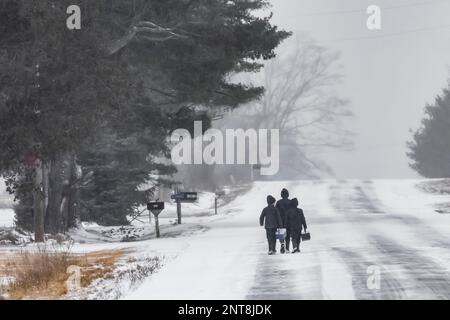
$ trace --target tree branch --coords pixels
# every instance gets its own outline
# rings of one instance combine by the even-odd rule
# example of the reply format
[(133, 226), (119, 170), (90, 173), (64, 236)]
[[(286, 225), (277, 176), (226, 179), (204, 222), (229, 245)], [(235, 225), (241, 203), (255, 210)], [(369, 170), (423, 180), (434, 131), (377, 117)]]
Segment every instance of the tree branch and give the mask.
[(151, 42), (162, 42), (167, 41), (173, 39), (186, 39), (190, 37), (174, 32), (172, 28), (166, 28), (149, 21), (139, 21), (134, 23), (129, 27), (124, 36), (116, 40), (107, 46), (107, 51), (108, 55), (112, 55), (116, 53), (133, 41), (138, 35), (140, 39), (144, 39)]

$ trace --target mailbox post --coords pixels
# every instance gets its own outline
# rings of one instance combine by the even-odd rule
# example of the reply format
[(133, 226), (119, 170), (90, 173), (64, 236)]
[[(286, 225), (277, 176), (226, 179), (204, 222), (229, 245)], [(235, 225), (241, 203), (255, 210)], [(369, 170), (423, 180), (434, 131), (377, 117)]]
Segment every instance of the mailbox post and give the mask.
[(156, 237), (159, 238), (160, 238), (159, 220), (158, 216), (155, 216), (155, 225)]
[(151, 202), (147, 204), (147, 208), (155, 217), (155, 225), (156, 237), (159, 238), (160, 238), (159, 219), (159, 214), (164, 210), (165, 206), (164, 202)]
[(180, 192), (173, 194), (171, 197), (171, 199), (176, 201), (177, 205), (177, 214), (178, 224), (181, 224), (181, 203), (192, 203), (197, 201), (198, 197), (198, 196), (197, 192)]
[(215, 215), (219, 214), (218, 213), (218, 199), (224, 195), (225, 195), (225, 192), (222, 190), (218, 191), (216, 191), (215, 194), (214, 204), (215, 210)]
[(179, 199), (176, 200), (177, 206), (177, 223), (179, 224), (183, 223), (181, 221), (181, 203)]

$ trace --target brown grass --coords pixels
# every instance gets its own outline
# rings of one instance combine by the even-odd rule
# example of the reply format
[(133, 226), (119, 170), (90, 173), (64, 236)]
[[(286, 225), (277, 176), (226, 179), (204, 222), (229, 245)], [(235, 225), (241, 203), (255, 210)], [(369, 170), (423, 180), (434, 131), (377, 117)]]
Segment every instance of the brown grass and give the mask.
[(80, 267), (81, 273), (81, 287), (88, 287), (95, 279), (111, 277), (115, 267), (116, 262), (127, 253), (123, 250), (100, 251), (84, 254), (76, 254), (71, 252), (70, 247), (64, 248), (55, 248), (49, 249), (44, 246), (33, 251), (25, 251), (0, 259), (0, 275), (14, 277), (15, 281), (8, 286), (0, 289), (0, 291), (6, 291), (8, 295), (8, 299), (18, 300), (19, 299), (59, 299), (68, 293), (67, 282), (69, 275), (67, 272), (67, 268), (74, 265)]

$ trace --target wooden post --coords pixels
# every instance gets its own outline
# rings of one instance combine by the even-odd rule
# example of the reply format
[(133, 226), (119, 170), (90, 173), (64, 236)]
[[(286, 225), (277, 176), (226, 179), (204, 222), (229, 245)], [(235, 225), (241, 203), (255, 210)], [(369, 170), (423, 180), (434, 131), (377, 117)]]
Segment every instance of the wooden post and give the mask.
[(159, 220), (158, 215), (155, 215), (155, 221), (156, 237), (159, 238), (160, 238)]
[(179, 224), (183, 223), (181, 221), (181, 203), (179, 199), (177, 201), (177, 210), (178, 224)]

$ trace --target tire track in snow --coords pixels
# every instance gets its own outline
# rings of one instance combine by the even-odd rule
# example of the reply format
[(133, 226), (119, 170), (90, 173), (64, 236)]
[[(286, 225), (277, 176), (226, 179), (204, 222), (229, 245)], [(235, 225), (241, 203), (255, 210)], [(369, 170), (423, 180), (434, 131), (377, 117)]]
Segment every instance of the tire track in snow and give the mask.
[(381, 264), (391, 264), (398, 265), (405, 269), (410, 277), (412, 277), (416, 286), (415, 290), (421, 297), (428, 296), (433, 299), (450, 299), (450, 274), (447, 269), (442, 267), (431, 259), (424, 257), (416, 250), (390, 241), (384, 237), (378, 235), (374, 235), (370, 237), (373, 244), (382, 254)]
[[(400, 299), (404, 297), (404, 289), (400, 281), (393, 276), (386, 268), (382, 268), (381, 281), (379, 290), (372, 290), (368, 288), (367, 283), (368, 276), (367, 269), (370, 266), (382, 266), (383, 264), (379, 259), (379, 252), (370, 248), (332, 248), (339, 255), (351, 274), (352, 276), (352, 285), (354, 292), (356, 298), (365, 300), (386, 299)], [(378, 199), (369, 196), (361, 185), (345, 181), (340, 183), (330, 186), (330, 204), (335, 208), (336, 212), (352, 223), (362, 223), (366, 221), (372, 221), (375, 213), (378, 219), (384, 218), (386, 213)]]
[(352, 285), (354, 289), (356, 299), (361, 300), (397, 300), (405, 297), (405, 291), (400, 282), (391, 275), (389, 271), (384, 268), (382, 268), (380, 276), (380, 289), (368, 289), (367, 282), (368, 276), (367, 271), (369, 266), (379, 266), (381, 265), (380, 261), (374, 260), (371, 254), (371, 259), (367, 259), (364, 255), (354, 250), (339, 248), (332, 248), (336, 251), (352, 274)]
[(257, 265), (257, 269), (253, 287), (250, 290), (246, 298), (252, 300), (291, 300), (302, 299), (301, 295), (295, 293), (294, 281), (292, 281), (295, 277), (295, 272), (291, 269), (284, 268), (284, 263), (280, 260), (279, 254), (270, 256), (266, 254), (261, 256)]
[[(316, 299), (323, 299), (322, 289), (321, 285), (322, 281), (321, 266), (317, 263), (311, 263), (311, 260), (318, 260), (317, 253), (304, 253), (294, 254), (289, 253), (283, 254), (278, 253), (275, 255), (270, 256), (266, 254), (261, 254), (258, 261), (254, 283), (247, 295), (246, 299), (253, 300), (293, 300)], [(264, 250), (265, 246), (261, 245), (261, 250)]]
[[(422, 239), (429, 244), (434, 247), (450, 248), (450, 242), (447, 237), (446, 237), (433, 228), (428, 225), (421, 219), (417, 217), (405, 214), (397, 213), (387, 208), (378, 200), (379, 207), (381, 212), (388, 214), (388, 215), (382, 218), (386, 219), (390, 219), (400, 223), (407, 226), (411, 229), (413, 229), (415, 234), (420, 235)], [(377, 198), (376, 192), (373, 185), (373, 181), (364, 181), (366, 195), (372, 199)]]
[[(334, 249), (341, 255), (354, 277), (353, 286), (356, 297), (363, 299), (398, 299), (404, 297), (405, 285), (415, 294), (440, 299), (450, 299), (450, 279), (448, 271), (430, 259), (422, 255), (417, 251), (374, 233), (369, 232), (368, 237), (376, 251), (369, 247), (365, 251), (369, 258), (349, 249)], [(429, 230), (424, 236), (426, 242), (448, 248), (448, 242), (444, 240), (423, 223), (419, 218), (392, 213), (388, 212), (377, 198), (371, 181), (367, 181), (357, 185), (346, 182), (330, 186), (330, 204), (335, 208), (337, 212), (343, 214), (351, 222), (373, 222), (373, 213), (377, 214), (378, 222), (382, 219), (388, 223), (399, 222), (413, 229), (418, 234), (424, 234), (424, 230)], [(369, 292), (365, 282), (367, 278), (366, 269), (368, 265), (386, 266), (392, 265), (403, 270), (407, 277), (404, 282), (395, 278), (389, 271), (384, 268), (382, 274), (380, 292)]]
[(361, 185), (352, 184), (344, 180), (343, 182), (329, 186), (330, 194), (329, 202), (335, 209), (338, 214), (344, 214), (348, 220), (360, 220), (367, 219), (360, 214), (383, 214), (386, 212), (380, 207), (382, 207), (378, 199), (369, 196)]

